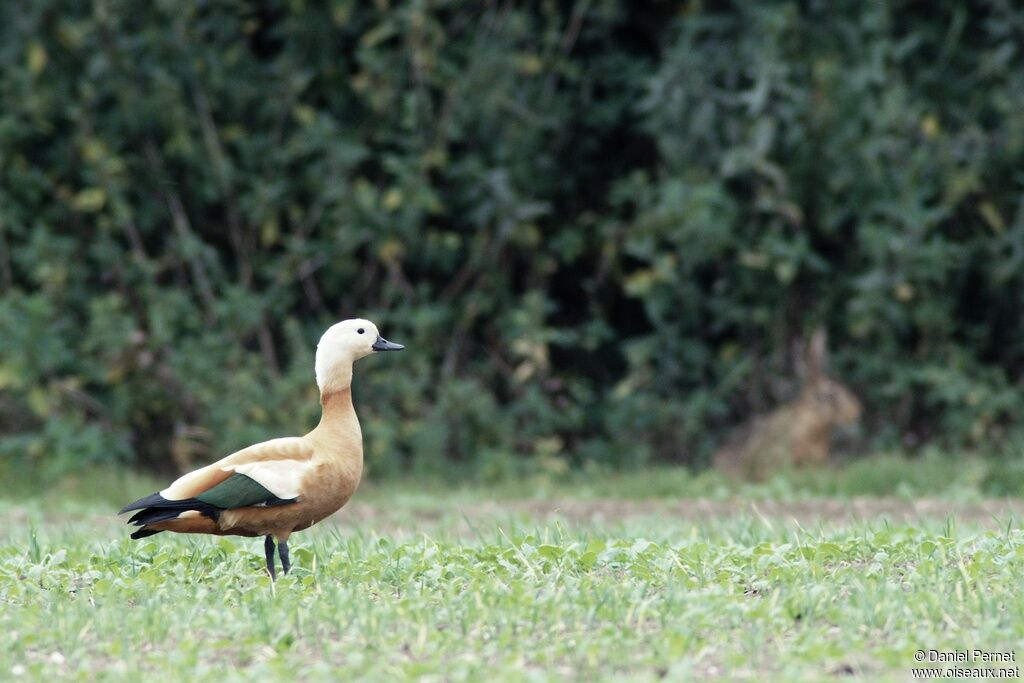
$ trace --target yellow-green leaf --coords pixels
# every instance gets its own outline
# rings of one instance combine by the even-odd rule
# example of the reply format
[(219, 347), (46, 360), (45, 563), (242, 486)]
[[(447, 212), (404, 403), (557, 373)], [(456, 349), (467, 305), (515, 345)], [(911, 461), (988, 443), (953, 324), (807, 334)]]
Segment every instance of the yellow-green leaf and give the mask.
[(89, 213), (96, 212), (102, 209), (106, 202), (107, 197), (105, 191), (101, 188), (86, 188), (77, 193), (73, 199), (72, 204), (75, 209), (79, 211)]
[(312, 125), (315, 121), (316, 117), (316, 110), (311, 106), (303, 104), (298, 104), (293, 109), (293, 114), (298, 122), (302, 125), (307, 127)]
[(403, 202), (403, 196), (401, 190), (397, 188), (390, 188), (385, 194), (382, 201), (384, 210), (391, 212), (399, 208)]
[(1002, 234), (1005, 230), (1005, 222), (1000, 213), (993, 203), (989, 201), (982, 201), (978, 208), (982, 216), (996, 234)]
[(36, 76), (40, 74), (46, 66), (48, 62), (48, 54), (44, 46), (38, 42), (34, 41), (28, 46), (27, 57), (27, 66), (29, 71), (32, 76)]

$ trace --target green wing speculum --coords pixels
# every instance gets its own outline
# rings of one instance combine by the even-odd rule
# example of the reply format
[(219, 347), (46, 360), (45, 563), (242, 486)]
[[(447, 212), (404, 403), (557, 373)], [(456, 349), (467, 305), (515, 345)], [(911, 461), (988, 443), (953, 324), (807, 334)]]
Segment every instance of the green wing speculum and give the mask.
[(254, 479), (244, 474), (236, 472), (229, 478), (196, 496), (197, 500), (222, 509), (231, 509), (254, 506), (266, 507), (280, 505), (295, 502), (298, 498), (283, 499), (276, 496), (265, 487)]

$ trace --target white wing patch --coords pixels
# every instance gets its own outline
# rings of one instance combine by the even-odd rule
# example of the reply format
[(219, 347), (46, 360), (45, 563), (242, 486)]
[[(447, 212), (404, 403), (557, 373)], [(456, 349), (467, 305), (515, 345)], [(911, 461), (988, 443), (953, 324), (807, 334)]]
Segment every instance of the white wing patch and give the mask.
[(246, 475), (253, 479), (279, 498), (284, 499), (298, 498), (302, 492), (302, 482), (310, 466), (309, 461), (283, 460), (274, 461), (270, 460), (223, 467), (223, 471), (232, 471)]

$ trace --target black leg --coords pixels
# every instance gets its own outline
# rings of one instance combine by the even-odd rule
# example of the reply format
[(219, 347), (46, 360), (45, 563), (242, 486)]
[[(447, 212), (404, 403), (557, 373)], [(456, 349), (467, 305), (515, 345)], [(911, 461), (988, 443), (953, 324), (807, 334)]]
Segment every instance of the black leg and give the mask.
[(278, 549), (283, 569), (283, 573), (286, 574), (290, 571), (290, 564), (289, 549), (286, 541), (278, 541)]
[(272, 535), (267, 535), (265, 542), (265, 552), (267, 569), (271, 577), (272, 581), (276, 581), (276, 577), (274, 551), (274, 541)]

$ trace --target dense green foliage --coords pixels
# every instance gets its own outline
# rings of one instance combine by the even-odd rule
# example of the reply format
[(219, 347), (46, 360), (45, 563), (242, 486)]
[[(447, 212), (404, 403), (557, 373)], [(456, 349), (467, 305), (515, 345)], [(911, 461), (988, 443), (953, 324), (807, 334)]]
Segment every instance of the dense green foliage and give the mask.
[(627, 2), (623, 0), (523, 3), (434, 1), (218, 2), (44, 1), (2, 4), (0, 19), (0, 450), (55, 470), (119, 457), (166, 469), (169, 444), (179, 461), (210, 457), (263, 437), (299, 432), (317, 418), (311, 353), (318, 334), (339, 317), (370, 316), (409, 352), (363, 361), (357, 387), (371, 467), (379, 472), (468, 461), (497, 476), (529, 454), (553, 466), (572, 460), (628, 464), (652, 457), (700, 464), (729, 427), (793, 394), (791, 346), (817, 323), (831, 330), (835, 371), (865, 399), (868, 446), (1011, 444), (1020, 427), (1022, 402), (1024, 255), (1024, 65), (1020, 48), (1024, 11), (1009, 2)]
[[(450, 495), (418, 496), (414, 506), (394, 490), (377, 492), (378, 512), (360, 519), (365, 497), (333, 521), (292, 537), (293, 572), (272, 586), (264, 572), (261, 540), (161, 535), (139, 542), (115, 538), (126, 530), (109, 516), (109, 507), (77, 506), (73, 518), (51, 508), (12, 508), (0, 501), (0, 633), (0, 676), (7, 680), (72, 680), (307, 681), (367, 680), (556, 681), (824, 680), (909, 681), (917, 649), (1020, 651), (1024, 632), (1020, 578), (1024, 565), (1024, 534), (983, 511), (969, 520), (927, 515), (907, 504), (913, 525), (879, 515), (855, 522), (836, 516), (795, 524), (791, 515), (732, 503), (726, 513), (705, 520), (662, 506), (576, 523), (487, 504), (452, 504)], [(478, 490), (478, 500), (491, 501), (494, 492)], [(815, 516), (813, 503), (802, 514)]]

